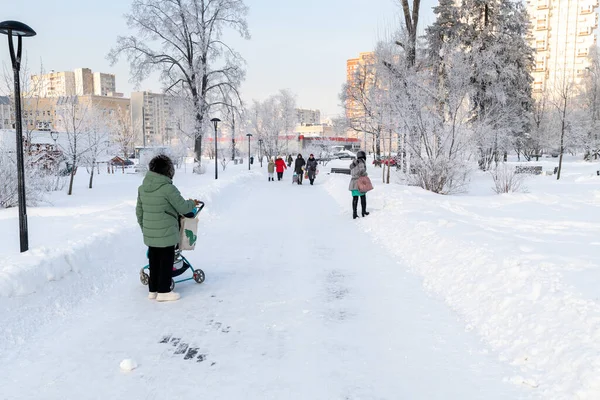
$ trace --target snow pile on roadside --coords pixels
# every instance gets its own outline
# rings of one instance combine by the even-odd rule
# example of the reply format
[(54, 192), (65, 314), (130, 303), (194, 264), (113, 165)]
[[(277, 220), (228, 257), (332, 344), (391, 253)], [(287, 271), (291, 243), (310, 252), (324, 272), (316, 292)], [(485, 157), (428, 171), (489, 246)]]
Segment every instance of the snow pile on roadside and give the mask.
[[(36, 245), (30, 242), (30, 251), (20, 254), (0, 254), (0, 297), (22, 296), (33, 293), (46, 283), (62, 279), (71, 272), (82, 273), (88, 263), (86, 259), (92, 256), (98, 247), (103, 251), (114, 244), (118, 246), (124, 243), (139, 245), (141, 242), (135, 214), (135, 192), (138, 186), (134, 186), (131, 193), (119, 194), (124, 197), (120, 204), (107, 210), (82, 216), (70, 217), (68, 211), (62, 208), (58, 214), (62, 221), (69, 220), (65, 225), (61, 225), (62, 231), (52, 231), (53, 226), (42, 226), (46, 235), (61, 236), (60, 244), (54, 247)], [(241, 179), (248, 179), (253, 175), (240, 168), (232, 173), (226, 175), (215, 181), (206, 176), (189, 175), (176, 178), (176, 183), (185, 197), (196, 197), (210, 204), (227, 186), (237, 183)], [(69, 227), (85, 225), (85, 237), (79, 232), (75, 235)], [(96, 196), (107, 197), (119, 195), (118, 193), (102, 192), (96, 188)], [(101, 271), (94, 271), (93, 276), (103, 275)], [(110, 191), (110, 185), (101, 189)], [(15, 234), (17, 232), (3, 232), (3, 234)], [(121, 268), (118, 264), (109, 268)], [(77, 215), (77, 210), (73, 208), (73, 214)], [(3, 212), (10, 212), (13, 210), (3, 210)], [(210, 217), (210, 206), (207, 213)], [(118, 257), (114, 261), (118, 263)], [(99, 231), (98, 226), (102, 227)]]
[[(367, 195), (372, 216), (358, 220), (357, 224), (385, 248), (404, 260), (415, 272), (423, 277), (426, 289), (442, 297), (465, 321), (466, 329), (476, 331), (499, 355), (502, 361), (518, 366), (523, 375), (509, 378), (512, 382), (533, 387), (545, 399), (599, 399), (600, 393), (600, 304), (582, 295), (576, 278), (565, 280), (564, 273), (574, 274), (577, 267), (593, 271), (595, 280), (600, 277), (597, 244), (600, 231), (598, 203), (594, 193), (595, 186), (584, 186), (585, 195), (577, 192), (578, 200), (572, 193), (545, 195), (524, 195), (464, 197), (440, 196), (412, 187), (376, 184), (375, 190)], [(351, 203), (347, 177), (331, 176), (326, 181), (326, 189), (338, 202), (345, 213), (351, 218)], [(538, 191), (538, 183), (544, 177), (530, 184)], [(575, 184), (577, 176), (566, 184)]]

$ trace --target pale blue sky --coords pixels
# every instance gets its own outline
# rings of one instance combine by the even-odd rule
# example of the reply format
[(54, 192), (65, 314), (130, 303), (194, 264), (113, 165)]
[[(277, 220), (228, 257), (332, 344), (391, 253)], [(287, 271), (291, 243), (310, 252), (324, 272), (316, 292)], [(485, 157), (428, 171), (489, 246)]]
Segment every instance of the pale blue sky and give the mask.
[[(252, 37), (250, 41), (234, 40), (234, 46), (247, 61), (247, 77), (242, 89), (244, 100), (262, 99), (282, 88), (289, 88), (298, 95), (298, 105), (305, 108), (319, 108), (324, 116), (340, 113), (338, 94), (345, 79), (346, 59), (357, 56), (359, 52), (372, 50), (376, 42), (399, 24), (397, 0), (246, 0), (250, 10), (248, 20)], [(129, 11), (131, 2), (127, 0), (39, 0), (11, 1), (5, 0), (0, 9), (0, 20), (14, 19), (29, 24), (39, 36), (24, 39), (24, 48), (32, 71), (39, 70), (39, 60), (42, 59), (46, 70), (72, 70), (79, 67), (88, 67), (95, 71), (116, 73), (117, 90), (129, 95), (133, 88), (129, 81), (128, 63), (123, 61), (111, 68), (105, 57), (119, 34), (128, 34), (123, 14)], [(422, 6), (421, 29), (433, 21), (432, 7), (436, 0), (424, 0)], [(6, 37), (2, 36), (0, 40), (0, 62), (10, 64)], [(141, 89), (160, 90), (160, 85), (156, 79), (149, 79), (141, 85)]]

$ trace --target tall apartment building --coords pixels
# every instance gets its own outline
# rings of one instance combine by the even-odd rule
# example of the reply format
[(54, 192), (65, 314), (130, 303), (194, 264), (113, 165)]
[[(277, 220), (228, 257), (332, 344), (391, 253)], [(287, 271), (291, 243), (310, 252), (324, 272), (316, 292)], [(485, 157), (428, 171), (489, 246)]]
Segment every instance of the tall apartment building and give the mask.
[(90, 95), (94, 94), (94, 82), (92, 70), (88, 68), (79, 68), (74, 70), (75, 76), (75, 93), (77, 96)]
[(598, 5), (598, 0), (526, 0), (527, 8), (531, 21), (531, 33), (532, 47), (536, 50), (534, 70), (532, 74), (534, 79), (533, 89), (535, 94), (546, 90), (553, 91), (561, 88), (566, 84), (578, 84), (585, 74), (589, 65), (588, 56), (590, 49), (596, 45), (596, 31), (598, 27), (598, 15), (596, 11)]
[(177, 141), (177, 131), (183, 122), (180, 117), (184, 117), (183, 108), (183, 101), (178, 98), (160, 93), (154, 93), (150, 91), (134, 92), (131, 95), (131, 113), (133, 128), (136, 133), (136, 145), (147, 146), (165, 146), (174, 145)]
[(12, 110), (10, 98), (7, 96), (0, 96), (0, 129), (12, 129), (12, 121), (14, 118), (12, 115)]
[(114, 74), (108, 74), (104, 73), (94, 72), (93, 75), (93, 83), (94, 95), (99, 96), (107, 96), (111, 95), (116, 92), (116, 83)]
[[(347, 62), (347, 85), (350, 87), (356, 86), (360, 78), (366, 80), (367, 84), (372, 83), (371, 77), (375, 70), (375, 52), (361, 52), (358, 58), (348, 59)], [(346, 105), (346, 117), (351, 120), (363, 118), (365, 114), (360, 104), (350, 98)], [(348, 137), (359, 138), (359, 135), (363, 137), (366, 146), (366, 133), (361, 133), (351, 129), (347, 132)]]
[(51, 71), (50, 73), (39, 75), (32, 75), (30, 79), (30, 85), (29, 90), (31, 95), (41, 97), (49, 97), (70, 96), (75, 95), (75, 73), (71, 71), (59, 72)]
[(82, 96), (90, 95), (122, 97), (122, 94), (116, 92), (116, 86), (115, 75), (95, 72), (94, 73), (88, 68), (80, 68), (73, 71), (56, 72), (52, 71), (46, 74), (32, 75), (30, 79), (30, 96), (41, 97)]
[(309, 125), (316, 125), (321, 123), (321, 119), (320, 110), (302, 109), (296, 109), (297, 123), (302, 126)]

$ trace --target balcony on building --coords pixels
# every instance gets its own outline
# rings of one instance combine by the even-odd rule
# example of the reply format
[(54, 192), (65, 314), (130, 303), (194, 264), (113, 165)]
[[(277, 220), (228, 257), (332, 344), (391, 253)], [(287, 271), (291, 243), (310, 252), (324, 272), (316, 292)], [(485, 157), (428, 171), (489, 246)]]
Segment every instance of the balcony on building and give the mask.
[(549, 7), (549, 0), (538, 0), (537, 3), (537, 9), (539, 10), (548, 9)]

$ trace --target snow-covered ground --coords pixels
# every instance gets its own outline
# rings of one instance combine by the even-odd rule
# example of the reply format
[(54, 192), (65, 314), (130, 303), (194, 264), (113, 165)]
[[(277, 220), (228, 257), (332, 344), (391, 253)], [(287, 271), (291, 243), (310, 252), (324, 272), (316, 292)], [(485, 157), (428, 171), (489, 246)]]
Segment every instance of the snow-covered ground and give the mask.
[[(79, 174), (74, 197), (55, 192), (50, 205), (28, 209), (31, 252), (18, 254), (16, 210), (0, 210), (0, 370), (2, 399), (153, 398), (266, 399), (600, 399), (600, 310), (597, 290), (600, 222), (600, 177), (594, 176), (599, 165), (568, 160), (560, 183), (550, 176), (531, 177), (527, 194), (493, 195), (489, 176), (476, 174), (469, 193), (461, 196), (437, 196), (413, 187), (380, 184), (379, 169), (369, 168), (376, 190), (367, 195), (371, 216), (352, 221), (347, 176), (325, 174), (331, 166), (346, 166), (349, 161), (339, 161), (323, 167), (314, 187), (292, 185), (289, 171), (282, 182), (267, 182), (265, 168), (230, 165), (216, 182), (210, 170), (201, 177), (179, 170), (174, 181), (185, 196), (205, 199), (197, 250), (186, 254), (194, 266), (204, 269), (207, 279), (203, 285), (187, 282), (177, 285), (183, 300), (165, 305), (147, 300), (137, 272), (145, 263), (145, 252), (134, 216), (135, 194), (141, 175), (98, 175), (94, 190), (87, 190), (85, 173)], [(120, 361), (131, 357), (139, 367), (128, 374), (119, 370)], [(555, 158), (534, 163), (552, 170)]]

